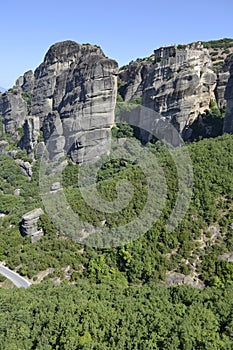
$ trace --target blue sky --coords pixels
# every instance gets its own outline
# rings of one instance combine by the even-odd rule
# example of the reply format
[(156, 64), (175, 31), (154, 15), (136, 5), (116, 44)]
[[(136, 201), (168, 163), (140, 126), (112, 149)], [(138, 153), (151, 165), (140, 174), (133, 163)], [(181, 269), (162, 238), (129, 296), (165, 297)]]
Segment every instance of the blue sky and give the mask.
[(34, 1), (22, 0), (8, 1), (1, 1), (1, 25), (0, 46), (1, 50), (0, 61), (0, 86), (7, 88), (11, 87), (17, 78), (29, 69), (35, 69), (42, 61), (46, 52), (51, 45), (56, 42), (69, 39), (82, 43), (90, 43), (100, 45), (107, 56), (116, 59), (120, 65), (126, 64), (133, 59), (150, 55), (155, 47), (167, 44), (178, 43), (185, 43), (193, 41), (216, 39), (226, 37), (233, 37), (233, 0), (215, 1), (198, 0), (190, 2), (182, 0), (134, 1), (120, 0), (111, 2), (103, 0), (96, 1), (88, 0), (81, 2), (77, 0), (63, 1), (46, 0)]

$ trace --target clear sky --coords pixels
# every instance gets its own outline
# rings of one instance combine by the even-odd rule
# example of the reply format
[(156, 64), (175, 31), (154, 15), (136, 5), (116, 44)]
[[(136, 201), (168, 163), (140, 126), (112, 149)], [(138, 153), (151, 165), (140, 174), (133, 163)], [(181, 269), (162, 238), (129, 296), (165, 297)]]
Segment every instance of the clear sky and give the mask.
[(29, 69), (34, 69), (41, 63), (48, 48), (56, 42), (69, 39), (82, 43), (90, 43), (100, 45), (107, 56), (116, 59), (120, 66), (127, 63), (133, 59), (150, 55), (157, 46), (176, 43), (184, 43), (201, 40), (217, 39), (227, 37), (233, 37), (233, 0), (216, 0), (212, 1), (202, 0), (191, 1), (187, 0), (143, 0), (139, 1), (125, 0), (112, 1), (101, 0), (97, 1), (89, 0), (71, 0), (67, 1), (51, 0), (30, 1), (26, 0), (2, 0), (0, 8), (1, 27), (0, 44), (1, 51), (0, 60), (0, 87), (10, 88), (19, 76)]

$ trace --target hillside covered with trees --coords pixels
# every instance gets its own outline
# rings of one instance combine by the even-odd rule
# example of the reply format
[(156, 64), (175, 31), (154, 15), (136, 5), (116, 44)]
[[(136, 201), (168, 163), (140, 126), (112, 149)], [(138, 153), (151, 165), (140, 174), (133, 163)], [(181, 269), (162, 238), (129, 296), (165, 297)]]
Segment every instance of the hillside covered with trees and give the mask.
[[(89, 44), (81, 45), (70, 41), (53, 45), (36, 75), (29, 71), (24, 77), (27, 82), (1, 95), (2, 101), (19, 107), (24, 119), (15, 119), (7, 114), (0, 118), (0, 262), (29, 280), (32, 284), (27, 290), (14, 288), (4, 277), (0, 276), (0, 350), (55, 350), (155, 349), (182, 350), (203, 349), (229, 350), (233, 348), (233, 134), (222, 134), (226, 103), (221, 106), (209, 96), (204, 105), (210, 100), (209, 104), (192, 123), (190, 136), (182, 146), (170, 149), (165, 143), (154, 136), (142, 141), (139, 128), (123, 122), (120, 117), (121, 111), (116, 108), (114, 124), (107, 111), (105, 136), (112, 139), (112, 145), (124, 145), (125, 149), (139, 153), (143, 151), (151, 156), (144, 157), (144, 169), (154, 168), (154, 172), (147, 177), (136, 160), (125, 157), (115, 157), (114, 151), (107, 155), (102, 151), (107, 150), (105, 143), (99, 155), (97, 145), (103, 141), (102, 125), (96, 125), (94, 109), (105, 103), (110, 112), (114, 114), (113, 94), (126, 114), (144, 102), (139, 88), (139, 97), (127, 100), (125, 96), (126, 86), (123, 80), (118, 79), (118, 91), (115, 78), (116, 62), (106, 58), (100, 48)], [(53, 168), (48, 169), (41, 181), (41, 154), (38, 150), (51, 137), (50, 133), (53, 128), (60, 130), (55, 136), (55, 152), (67, 164), (62, 171), (61, 191), (67, 201), (67, 208), (72, 210), (83, 221), (98, 229), (113, 229), (126, 225), (157, 204), (164, 204), (158, 217), (145, 233), (127, 240), (118, 245), (120, 237), (114, 237), (108, 245), (104, 246), (104, 237), (97, 236), (94, 246), (88, 240), (81, 242), (69, 232), (63, 232), (47, 209), (41, 193), (41, 182), (47, 187)], [(109, 71), (108, 77), (96, 70), (95, 100), (91, 108), (86, 101), (86, 86), (92, 94), (91, 85), (84, 86), (83, 81), (89, 82), (90, 73), (85, 68), (85, 60), (81, 62), (80, 86), (69, 95), (68, 87), (64, 96), (58, 95), (63, 92), (62, 74), (58, 79), (59, 83), (53, 97), (44, 110), (37, 109), (47, 100), (47, 90), (34, 92), (41, 86), (52, 85), (54, 62), (58, 55), (64, 58), (68, 51), (73, 60), (78, 51), (82, 61), (84, 52), (90, 64), (104, 63)], [(133, 195), (127, 206), (120, 210), (112, 212), (88, 204), (83, 197), (83, 184), (80, 185), (81, 159), (88, 160), (88, 141), (93, 131), (91, 160), (95, 160), (100, 154), (102, 163), (96, 176), (96, 190), (104, 201), (111, 203), (118, 198), (118, 185), (127, 179), (133, 189)], [(167, 224), (175, 206), (179, 191), (178, 172), (174, 159), (181, 157), (182, 147), (186, 149), (189, 155), (193, 174), (192, 198), (182, 220), (170, 233), (167, 229)], [(39, 216), (38, 227), (44, 235), (37, 241), (32, 243), (30, 235), (22, 235), (22, 215), (39, 207), (45, 213)], [(203, 43), (212, 58), (227, 56), (232, 47), (231, 39)], [(166, 84), (180, 85), (179, 96), (183, 88), (183, 76), (186, 82), (195, 74), (191, 66), (177, 73), (178, 80), (168, 72)], [(64, 154), (62, 133), (68, 130), (77, 136), (84, 129), (85, 138), (76, 139), (69, 154)], [(73, 115), (70, 125), (67, 117), (76, 108), (88, 111), (88, 124), (83, 117), (81, 127)], [(153, 178), (157, 187), (148, 204), (149, 184)], [(206, 74), (203, 86), (214, 86), (211, 80), (214, 72)], [(67, 81), (74, 79), (64, 59), (63, 63)], [(100, 79), (107, 86), (108, 95), (98, 88)], [(139, 60), (133, 70), (138, 74), (144, 63)], [(86, 192), (91, 192), (94, 186), (91, 180), (86, 187)], [(59, 96), (64, 99), (65, 111), (58, 102)], [(79, 87), (81, 96), (77, 106), (77, 92)], [(146, 60), (148, 65), (155, 67), (155, 62)], [(201, 82), (204, 72), (200, 71), (198, 78)], [(44, 119), (42, 128), (39, 123), (39, 118)], [(36, 117), (32, 114), (33, 109), (39, 113)], [(135, 81), (133, 75), (129, 92)], [(166, 183), (166, 194), (161, 188)], [(58, 120), (65, 125), (56, 126)], [(129, 73), (127, 68), (122, 76)]]

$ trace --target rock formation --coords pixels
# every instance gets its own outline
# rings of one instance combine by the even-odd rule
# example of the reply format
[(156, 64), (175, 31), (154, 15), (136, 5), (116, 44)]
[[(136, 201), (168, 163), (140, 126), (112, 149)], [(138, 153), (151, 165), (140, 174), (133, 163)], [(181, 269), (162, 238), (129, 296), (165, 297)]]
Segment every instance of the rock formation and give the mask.
[(19, 143), (19, 147), (26, 150), (29, 155), (32, 155), (33, 151), (37, 145), (38, 143), (38, 139), (40, 135), (40, 124), (39, 117), (33, 116), (27, 116), (29, 117), (25, 117), (23, 128), (24, 132), (22, 137)]
[(27, 176), (30, 181), (32, 178), (33, 173), (32, 168), (32, 164), (30, 162), (26, 161), (26, 162), (21, 159), (15, 159), (16, 162), (20, 167), (22, 171), (23, 175)]
[(20, 128), (23, 126), (25, 117), (27, 113), (27, 104), (26, 102), (19, 91), (15, 89), (4, 93), (0, 96), (0, 115), (2, 115), (3, 119), (4, 131), (8, 134), (14, 134), (18, 128)]
[(128, 101), (136, 99), (142, 97), (142, 93), (143, 93), (146, 76), (150, 67), (153, 63), (149, 61), (144, 60), (146, 61), (137, 61), (130, 63), (130, 64), (119, 71), (119, 81), (120, 83), (119, 92), (123, 99), (123, 100)]
[(181, 285), (190, 285), (195, 288), (200, 289), (204, 288), (204, 284), (201, 280), (197, 278), (193, 278), (192, 276), (188, 275), (187, 276), (183, 274), (179, 273), (168, 273), (167, 276), (165, 284), (170, 287), (170, 286)]
[(224, 123), (223, 130), (225, 133), (233, 133), (233, 56), (232, 59), (232, 63), (230, 71), (230, 77), (228, 81), (227, 86), (225, 93), (225, 98), (227, 101), (227, 107), (226, 114), (224, 119)]
[(226, 104), (225, 93), (228, 82), (228, 80), (230, 76), (230, 68), (233, 61), (233, 54), (228, 54), (230, 55), (226, 56), (224, 63), (221, 68), (220, 72), (217, 75), (217, 84), (215, 92), (216, 96), (216, 100), (219, 108), (227, 107), (226, 106)]
[(73, 161), (77, 163), (92, 162), (103, 154), (109, 151), (110, 131), (114, 121), (114, 112), (117, 89), (117, 63), (107, 58), (99, 47), (88, 44), (80, 45), (70, 40), (53, 45), (48, 51), (42, 64), (34, 72), (30, 71), (26, 73), (16, 81), (16, 85), (11, 91), (0, 96), (0, 113), (3, 117), (6, 132), (12, 134), (20, 127), (24, 126), (24, 134), (19, 143), (20, 147), (26, 149), (28, 153), (32, 154), (37, 144), (41, 129), (51, 157), (59, 158), (69, 153)]
[(22, 91), (27, 92), (32, 94), (33, 93), (34, 83), (34, 74), (32, 70), (26, 72), (23, 76), (19, 77), (16, 82), (16, 87), (19, 87)]
[(39, 228), (38, 227), (38, 221), (40, 217), (40, 216), (44, 214), (43, 210), (41, 208), (37, 208), (27, 213), (22, 216), (21, 228), (21, 232), (23, 236), (30, 236), (31, 238), (31, 242), (33, 243), (39, 240), (43, 235), (43, 230)]
[[(109, 151), (110, 133), (111, 128), (114, 124), (114, 112), (117, 90), (117, 74), (119, 75), (118, 84), (118, 91), (124, 101), (136, 100), (144, 106), (160, 114), (164, 120), (170, 120), (184, 138), (189, 139), (192, 133), (192, 123), (209, 108), (212, 100), (216, 101), (220, 109), (226, 107), (226, 98), (228, 102), (227, 113), (224, 126), (224, 131), (232, 132), (231, 119), (232, 110), (231, 93), (231, 80), (229, 70), (232, 63), (232, 54), (225, 56), (218, 71), (214, 68), (209, 52), (199, 43), (182, 47), (170, 46), (157, 49), (151, 57), (132, 62), (118, 71), (116, 62), (107, 58), (99, 47), (88, 44), (80, 45), (70, 40), (53, 45), (48, 51), (42, 64), (33, 72), (29, 71), (17, 79), (15, 86), (8, 91), (0, 95), (0, 113), (3, 118), (3, 123), (5, 132), (12, 135), (12, 139), (19, 142), (20, 147), (27, 150), (28, 154), (33, 158), (35, 153), (41, 154), (44, 148), (44, 140), (49, 151), (50, 158), (59, 159), (69, 154), (74, 162), (80, 164), (94, 161)], [(16, 130), (23, 127), (24, 133), (20, 141)], [(145, 142), (148, 134), (141, 132), (141, 137)]]
[(225, 71), (227, 72), (222, 72), (217, 74), (217, 84), (215, 92), (217, 104), (219, 108), (223, 108), (226, 107), (225, 92), (228, 81), (230, 75), (229, 71)]
[[(177, 50), (175, 46), (170, 48), (174, 50), (165, 57), (161, 58), (153, 63), (149, 61), (142, 61), (142, 63), (133, 62), (120, 74), (121, 80), (125, 81), (128, 79), (127, 85), (123, 87), (125, 93), (123, 96), (126, 101), (130, 99), (142, 96), (142, 105), (155, 111), (171, 121), (182, 135), (187, 138), (189, 134), (187, 130), (194, 120), (209, 107), (211, 100), (215, 100), (215, 96), (214, 92), (216, 87), (217, 77), (212, 68), (212, 63), (207, 50), (203, 49), (195, 50), (189, 49), (181, 50)], [(164, 55), (164, 51), (157, 50), (156, 54), (160, 53)]]
[[(230, 74), (229, 72), (232, 61), (233, 54), (225, 55), (225, 60), (218, 70), (214, 66), (208, 50), (201, 47), (195, 49), (186, 47), (180, 50), (175, 46), (161, 48), (155, 51), (155, 59), (152, 63), (152, 57), (145, 59), (132, 62), (120, 70), (119, 75), (120, 81), (118, 91), (124, 101), (134, 100), (140, 97), (144, 106), (157, 112), (164, 118), (171, 121), (185, 139), (190, 139), (192, 132), (192, 123), (200, 117), (205, 111), (210, 109), (210, 102), (215, 101), (222, 111), (226, 106), (226, 89)], [(141, 131), (140, 138), (146, 142), (149, 136), (148, 133)], [(153, 125), (152, 120), (149, 124)]]
[(48, 144), (50, 156), (58, 158), (68, 153), (71, 155), (73, 161), (77, 163), (81, 163), (94, 160), (109, 150), (110, 129), (114, 122), (114, 113), (117, 85), (117, 63), (105, 57), (102, 51), (99, 47), (88, 45), (80, 45), (69, 40), (68, 42), (59, 43), (52, 46), (46, 55), (43, 63), (39, 66), (35, 72), (35, 82), (32, 101), (32, 115), (39, 117), (45, 140)]
[(7, 141), (3, 140), (1, 141), (0, 142), (0, 155), (6, 154), (7, 153), (7, 149), (9, 145), (9, 143)]

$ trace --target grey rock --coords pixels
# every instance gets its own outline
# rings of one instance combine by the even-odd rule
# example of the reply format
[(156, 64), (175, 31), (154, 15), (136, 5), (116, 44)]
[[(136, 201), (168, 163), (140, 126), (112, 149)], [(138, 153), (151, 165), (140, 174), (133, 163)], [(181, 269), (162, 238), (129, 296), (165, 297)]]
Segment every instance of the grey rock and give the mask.
[(44, 142), (40, 142), (36, 144), (35, 149), (35, 153), (40, 156), (42, 156), (46, 148), (46, 147)]
[(8, 134), (14, 134), (17, 129), (22, 127), (24, 123), (25, 118), (27, 114), (27, 104), (22, 97), (20, 92), (18, 90), (14, 90), (14, 92), (7, 92), (1, 95), (0, 98), (0, 114), (2, 115), (3, 119), (4, 131)]
[(71, 154), (72, 160), (78, 163), (93, 161), (109, 150), (110, 129), (114, 123), (114, 112), (117, 88), (117, 66), (116, 62), (105, 57), (101, 49), (98, 47), (90, 45), (80, 45), (71, 41), (66, 41), (52, 46), (46, 55), (44, 61), (35, 72), (35, 82), (32, 101), (32, 114), (39, 117), (41, 125), (51, 158), (60, 159), (67, 153)]
[(62, 189), (61, 184), (60, 182), (56, 182), (52, 184), (50, 190), (51, 193), (54, 193), (61, 190)]
[(33, 93), (34, 83), (34, 74), (32, 70), (31, 70), (27, 72), (23, 75), (24, 76), (19, 77), (16, 82), (16, 87), (22, 89), (22, 91), (26, 92)]
[(7, 141), (3, 140), (1, 141), (0, 142), (0, 154), (2, 154), (2, 155), (7, 153), (7, 148), (9, 145), (9, 143)]
[(33, 173), (32, 168), (32, 164), (30, 162), (26, 161), (26, 162), (21, 159), (16, 159), (15, 161), (18, 163), (24, 175), (28, 177), (29, 179), (30, 180), (31, 180)]
[(204, 287), (204, 283), (200, 280), (197, 278), (193, 278), (189, 275), (187, 276), (183, 274), (179, 273), (169, 273), (167, 276), (165, 284), (167, 285), (165, 286), (183, 285), (190, 285), (194, 287), (200, 289)]
[[(147, 61), (137, 61), (132, 63), (119, 72), (120, 81), (126, 83), (119, 90), (126, 101), (142, 96), (142, 105), (160, 114), (162, 124), (154, 120), (154, 114), (151, 113), (152, 120), (146, 120), (150, 130), (153, 131), (153, 125), (156, 124), (158, 128), (166, 124), (165, 120), (171, 122), (185, 139), (188, 139), (191, 135), (192, 130), (190, 128), (193, 122), (204, 112), (209, 109), (210, 101), (215, 99), (215, 90), (217, 83), (217, 77), (213, 70), (211, 59), (207, 49), (197, 50), (192, 48), (187, 50), (177, 50), (175, 55), (162, 60), (153, 62)], [(151, 136), (147, 133), (141, 130), (141, 139), (146, 143)], [(142, 120), (140, 119), (138, 123), (143, 124)], [(174, 135), (169, 136), (172, 139)]]
[(40, 216), (44, 214), (43, 210), (41, 208), (37, 208), (27, 213), (22, 216), (21, 228), (21, 232), (23, 236), (31, 236), (31, 241), (32, 243), (36, 241), (42, 237), (43, 235), (43, 230), (38, 228), (38, 221), (40, 217)]
[(34, 243), (38, 241), (42, 238), (44, 234), (42, 230), (39, 231), (35, 234), (31, 235), (31, 243)]
[(227, 101), (227, 107), (226, 114), (224, 120), (223, 132), (228, 133), (233, 133), (233, 56), (230, 58), (232, 59), (231, 62), (232, 64), (230, 70), (230, 76), (228, 81), (227, 86), (225, 93), (225, 98)]
[(18, 151), (16, 150), (10, 150), (6, 153), (15, 160), (16, 160)]
[(33, 154), (33, 151), (37, 144), (37, 141), (40, 135), (40, 127), (39, 118), (34, 116), (35, 117), (31, 116), (30, 117), (26, 117), (25, 120), (23, 127), (24, 131), (23, 137), (21, 139), (19, 143), (19, 147), (26, 150), (28, 154)]
[[(12, 93), (8, 92), (0, 96), (0, 108), (6, 132), (13, 135), (19, 127), (24, 127), (24, 134), (19, 143), (20, 147), (27, 150), (30, 155), (35, 152), (41, 152), (41, 147), (37, 147), (40, 129), (42, 131), (51, 159), (59, 159), (69, 154), (74, 162), (81, 163), (97, 160), (102, 154), (108, 153), (110, 147), (110, 131), (114, 123), (114, 112), (117, 90), (117, 78), (118, 68), (116, 62), (106, 57), (100, 47), (88, 44), (80, 45), (70, 40), (53, 45), (48, 51), (42, 64), (33, 72), (29, 71), (17, 80)], [(30, 104), (23, 99), (30, 100), (30, 93), (32, 97)]]
[(226, 106), (225, 92), (229, 77), (230, 77), (230, 75), (229, 70), (228, 72), (224, 72), (217, 74), (217, 84), (215, 92), (216, 98), (217, 103), (219, 108), (222, 108)]
[(144, 85), (145, 85), (146, 76), (152, 64), (151, 62), (144, 61), (140, 62), (138, 61), (134, 61), (127, 66), (123, 68), (123, 69), (119, 71), (119, 79), (122, 85), (119, 89), (119, 91), (124, 100), (127, 101), (133, 100), (137, 98), (142, 97), (142, 94), (145, 87)]
[[(183, 67), (183, 70), (174, 72), (171, 79), (166, 79), (158, 76), (158, 64), (152, 69), (147, 78), (148, 80), (147, 88), (143, 92), (143, 105), (159, 113), (170, 120), (184, 138), (187, 139), (186, 133), (191, 125), (204, 111), (209, 109), (210, 101), (215, 99), (214, 92), (217, 79), (216, 74), (200, 61), (198, 66), (202, 73), (203, 74), (188, 67)], [(162, 70), (166, 68), (166, 67), (159, 69)]]
[(15, 189), (13, 193), (15, 196), (20, 196), (20, 194), (21, 190), (19, 189)]
[(219, 260), (231, 262), (233, 262), (233, 253), (232, 252), (230, 253), (226, 253), (220, 256), (219, 255)]

